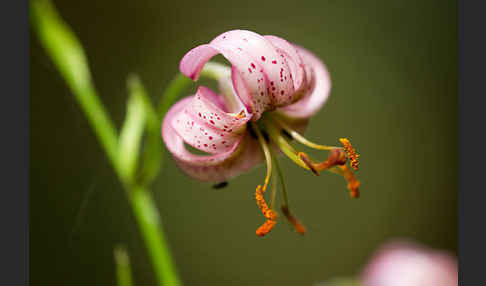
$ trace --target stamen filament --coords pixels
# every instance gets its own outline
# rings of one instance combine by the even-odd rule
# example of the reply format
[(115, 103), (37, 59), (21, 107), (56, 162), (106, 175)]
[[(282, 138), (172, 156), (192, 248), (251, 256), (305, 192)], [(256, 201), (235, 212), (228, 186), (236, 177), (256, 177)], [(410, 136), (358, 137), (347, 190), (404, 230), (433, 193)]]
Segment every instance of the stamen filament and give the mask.
[(267, 170), (263, 188), (263, 191), (265, 191), (269, 182), (272, 171), (272, 159), (269, 147), (262, 134), (258, 127), (254, 124), (252, 122), (252, 127), (256, 134), (258, 138), (260, 144), (263, 150), (266, 161), (266, 166)]
[(272, 209), (268, 206), (264, 198), (264, 193), (268, 185), (272, 172), (272, 157), (270, 149), (261, 132), (256, 125), (252, 123), (250, 127), (254, 130), (257, 136), (265, 156), (267, 168), (267, 172), (264, 183), (263, 187), (260, 185), (257, 186), (255, 196), (256, 201), (258, 206), (267, 220), (265, 223), (256, 230), (256, 236), (263, 236), (270, 232), (276, 223), (277, 213)]
[(299, 158), (301, 158), (317, 176), (318, 176), (320, 171), (326, 170), (337, 165), (343, 165), (346, 163), (347, 159), (345, 154), (343, 150), (341, 149), (335, 149), (330, 152), (327, 160), (320, 163), (313, 163), (310, 159), (306, 153), (300, 152), (298, 154)]
[(350, 196), (354, 198), (359, 198), (360, 194), (359, 189), (360, 185), (360, 181), (356, 179), (356, 178), (349, 168), (348, 169), (347, 165), (344, 165), (340, 166), (334, 167), (328, 170), (331, 172), (340, 175), (344, 176), (345, 180), (348, 182), (347, 187), (348, 188), (350, 192)]
[[(270, 123), (271, 124), (265, 124), (266, 130), (271, 139), (287, 157), (293, 161), (299, 166), (305, 169), (310, 170), (308, 166), (298, 157), (297, 152), (287, 141), (280, 133), (276, 126)], [(264, 122), (267, 123), (269, 122)]]
[(298, 142), (304, 145), (314, 149), (321, 150), (327, 150), (342, 149), (342, 147), (330, 146), (318, 144), (315, 143), (310, 141), (297, 132), (287, 125), (284, 121), (280, 120), (277, 116), (271, 116), (272, 121), (273, 121), (289, 134), (290, 136)]

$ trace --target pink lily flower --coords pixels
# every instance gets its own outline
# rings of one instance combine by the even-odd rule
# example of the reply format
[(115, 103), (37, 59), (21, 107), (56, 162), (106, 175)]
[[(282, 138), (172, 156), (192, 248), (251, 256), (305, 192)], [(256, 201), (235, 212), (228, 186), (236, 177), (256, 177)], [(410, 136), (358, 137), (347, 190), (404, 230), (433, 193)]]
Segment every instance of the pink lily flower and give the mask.
[[(295, 217), (290, 213), (282, 177), (272, 173), (272, 164), (276, 167), (279, 175), (280, 170), (276, 158), (276, 154), (282, 152), (299, 166), (318, 175), (320, 171), (327, 170), (343, 175), (348, 182), (348, 187), (353, 197), (359, 197), (359, 182), (346, 164), (349, 157), (351, 167), (357, 170), (358, 156), (348, 140), (344, 138), (340, 139), (343, 147), (326, 146), (313, 143), (302, 136), (310, 117), (321, 109), (329, 95), (331, 84), (328, 71), (322, 62), (309, 51), (275, 36), (262, 36), (251, 31), (233, 30), (219, 35), (209, 43), (198, 46), (188, 52), (182, 59), (179, 66), (181, 72), (196, 82), (201, 74), (207, 74), (219, 82), (218, 93), (204, 86), (199, 87), (196, 94), (182, 99), (172, 106), (165, 116), (162, 126), (162, 136), (167, 148), (181, 170), (190, 177), (203, 181), (216, 182), (225, 182), (234, 177), (249, 170), (266, 159), (267, 171), (263, 186), (258, 185), (255, 196), (258, 205), (267, 221), (256, 231), (257, 235), (262, 236), (269, 232), (276, 223), (277, 214), (273, 207), (277, 181), (272, 182), (272, 198), (269, 207), (263, 196), (271, 177), (279, 176), (284, 196), (283, 213), (299, 233), (305, 233), (305, 229)], [(309, 147), (330, 152), (327, 160), (316, 164), (305, 152), (299, 152), (288, 142), (292, 139)], [(231, 63), (231, 68), (221, 65), (207, 62), (216, 54), (221, 54)], [(195, 154), (187, 150), (185, 143), (207, 154)]]
[(363, 286), (433, 286), (437, 285), (444, 286), (458, 286), (458, 276), (457, 261), (455, 257), (445, 252), (429, 249), (425, 247), (408, 242), (395, 241), (384, 245), (373, 257), (362, 273), (361, 282)]

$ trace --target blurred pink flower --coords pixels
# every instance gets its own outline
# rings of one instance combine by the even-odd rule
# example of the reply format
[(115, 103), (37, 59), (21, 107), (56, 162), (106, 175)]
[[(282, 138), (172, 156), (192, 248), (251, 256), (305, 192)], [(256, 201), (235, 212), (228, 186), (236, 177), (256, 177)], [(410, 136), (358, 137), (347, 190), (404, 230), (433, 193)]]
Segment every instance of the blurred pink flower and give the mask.
[(445, 252), (427, 248), (423, 246), (410, 242), (404, 241), (395, 241), (386, 244), (379, 249), (373, 256), (370, 263), (364, 269), (361, 275), (361, 285), (366, 286), (458, 286), (458, 271), (456, 258), (450, 254)]
[[(251, 31), (233, 30), (219, 35), (209, 43), (198, 46), (188, 52), (182, 59), (179, 66), (181, 72), (196, 81), (204, 68), (209, 70), (218, 81), (220, 90), (216, 92), (201, 85), (195, 95), (184, 98), (171, 107), (164, 119), (162, 127), (162, 137), (175, 162), (186, 175), (202, 181), (224, 182), (250, 169), (265, 159), (267, 163), (267, 174), (263, 186), (258, 186), (255, 196), (259, 207), (268, 221), (257, 231), (257, 235), (264, 235), (274, 226), (277, 215), (266, 203), (263, 197), (272, 172), (273, 150), (281, 151), (300, 166), (317, 174), (323, 170), (332, 170), (345, 176), (353, 196), (357, 197), (359, 184), (345, 164), (349, 156), (353, 168), (357, 169), (357, 155), (347, 139), (342, 139), (345, 148), (320, 145), (308, 141), (298, 133), (305, 130), (309, 118), (317, 112), (324, 104), (329, 95), (331, 84), (328, 72), (323, 63), (309, 51), (275, 36), (262, 36)], [(327, 161), (320, 163), (313, 163), (307, 154), (297, 151), (288, 143), (289, 137), (313, 148), (331, 151)], [(231, 68), (213, 64), (205, 64), (216, 54), (221, 54), (231, 63)], [(290, 213), (288, 208), (284, 208), (284, 214), (300, 233), (304, 233), (304, 229)], [(185, 147), (185, 143), (208, 154), (198, 155), (189, 152)]]

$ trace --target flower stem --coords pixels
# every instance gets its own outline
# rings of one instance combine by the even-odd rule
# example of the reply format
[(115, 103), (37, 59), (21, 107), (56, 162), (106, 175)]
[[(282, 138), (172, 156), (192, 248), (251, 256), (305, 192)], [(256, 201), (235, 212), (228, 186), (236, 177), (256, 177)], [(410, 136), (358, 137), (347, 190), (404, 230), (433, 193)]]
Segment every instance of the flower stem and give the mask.
[[(33, 0), (30, 4), (30, 14), (33, 28), (46, 51), (70, 89), (85, 115), (94, 131), (124, 188), (149, 253), (157, 280), (159, 285), (176, 286), (181, 284), (174, 267), (160, 220), (160, 216), (153, 199), (145, 185), (138, 182), (135, 175), (126, 171), (126, 165), (134, 164), (138, 158), (135, 142), (127, 142), (127, 148), (119, 148), (119, 140), (117, 132), (96, 91), (92, 82), (87, 60), (81, 44), (69, 27), (61, 18), (50, 1), (46, 0)], [(160, 106), (159, 114), (163, 115), (180, 93), (181, 89), (186, 87), (190, 80), (179, 75), (172, 83), (167, 91)], [(140, 140), (140, 124), (149, 124), (148, 129), (151, 129), (150, 123), (154, 120), (138, 120), (135, 115), (129, 122), (124, 133), (131, 136), (121, 136), (130, 140)], [(135, 152), (128, 163), (124, 163), (120, 158), (127, 155), (126, 152)], [(137, 108), (143, 108), (144, 105), (137, 104)]]
[(113, 124), (102, 104), (92, 83), (91, 76), (84, 51), (81, 45), (75, 36), (61, 18), (50, 1), (44, 0), (39, 0), (30, 2), (30, 15), (33, 27), (41, 43), (54, 63), (84, 112), (99, 141), (105, 150), (112, 165), (116, 170), (118, 157), (117, 133)]
[(131, 193), (129, 200), (136, 218), (154, 268), (155, 275), (160, 285), (173, 286), (181, 285), (181, 281), (178, 277), (165, 237), (160, 219), (160, 216), (153, 199), (148, 190), (137, 186)]
[(117, 286), (131, 286), (133, 285), (133, 281), (131, 271), (130, 260), (127, 252), (125, 248), (121, 246), (119, 246), (114, 248), (114, 256), (116, 265), (117, 279)]

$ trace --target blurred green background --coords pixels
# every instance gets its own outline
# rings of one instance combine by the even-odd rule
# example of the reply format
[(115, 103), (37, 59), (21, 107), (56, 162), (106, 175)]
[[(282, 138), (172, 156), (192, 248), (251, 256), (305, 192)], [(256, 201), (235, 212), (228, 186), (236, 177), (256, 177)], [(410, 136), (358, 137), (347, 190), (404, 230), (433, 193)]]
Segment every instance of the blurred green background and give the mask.
[[(329, 173), (316, 177), (302, 170), (285, 158), (281, 159), (292, 209), (309, 229), (305, 238), (295, 234), (283, 219), (269, 236), (262, 239), (255, 236), (255, 230), (263, 221), (254, 201), (254, 188), (263, 181), (265, 167), (261, 166), (231, 181), (227, 189), (215, 190), (208, 184), (190, 180), (177, 169), (169, 157), (164, 163), (164, 171), (152, 187), (179, 272), (186, 285), (310, 285), (333, 277), (357, 274), (377, 246), (390, 238), (407, 237), (437, 248), (457, 253), (457, 30), (456, 1), (401, 0), (397, 1), (170, 1), (87, 1), (53, 1), (60, 13), (78, 35), (86, 50), (96, 85), (104, 103), (119, 127), (123, 121), (127, 96), (125, 81), (130, 72), (138, 73), (154, 101), (159, 99), (164, 88), (178, 71), (178, 62), (188, 50), (230, 29), (248, 29), (263, 34), (274, 34), (304, 46), (323, 59), (330, 71), (333, 85), (331, 95), (325, 107), (312, 120), (305, 136), (321, 143), (336, 144), (339, 137), (349, 137), (361, 155), (359, 177), (362, 183), (362, 197), (358, 200), (350, 199), (342, 178)], [(31, 136), (30, 191), (30, 277), (32, 285), (115, 285), (113, 247), (120, 243), (126, 246), (131, 256), (136, 285), (156, 285), (144, 246), (120, 185), (86, 120), (62, 79), (32, 33), (30, 40)]]

